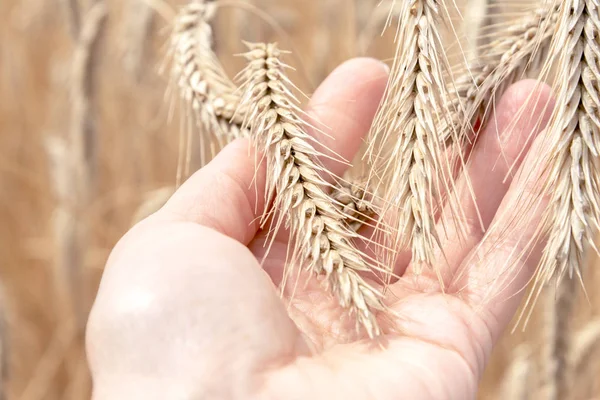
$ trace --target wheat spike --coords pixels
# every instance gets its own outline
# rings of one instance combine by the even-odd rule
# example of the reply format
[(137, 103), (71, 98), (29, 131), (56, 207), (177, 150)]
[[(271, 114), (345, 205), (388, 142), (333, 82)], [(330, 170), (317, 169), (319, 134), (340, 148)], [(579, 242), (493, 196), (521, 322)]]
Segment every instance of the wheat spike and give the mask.
[[(551, 44), (553, 31), (559, 15), (559, 6), (555, 4), (546, 2), (541, 5), (532, 13), (522, 18), (510, 25), (506, 32), (501, 32), (499, 37), (493, 41), (481, 52), (478, 60), (473, 62), (468, 72), (458, 77), (450, 91), (452, 104), (447, 108), (458, 111), (452, 114), (452, 127), (440, 126), (442, 140), (449, 142), (453, 138), (460, 148), (469, 140), (471, 130), (477, 118), (481, 118), (481, 124), (485, 123), (490, 115), (494, 99), (502, 95), (507, 87), (522, 78), (525, 71), (536, 69), (545, 60)], [(461, 132), (456, 139), (451, 136)]]
[(559, 76), (556, 91), (557, 107), (547, 129), (551, 151), (548, 155), (548, 175), (546, 186), (550, 199), (550, 206), (546, 215), (544, 227), (548, 235), (548, 242), (544, 250), (539, 273), (539, 283), (550, 281), (556, 273), (560, 278), (567, 274), (573, 279), (574, 274), (580, 278), (584, 249), (589, 246), (595, 249), (594, 240), (600, 221), (600, 165), (598, 159), (600, 148), (600, 119), (597, 114), (600, 107), (600, 46), (597, 39), (600, 28), (600, 18), (598, 14), (598, 0), (581, 1), (571, 0), (561, 3), (561, 19), (557, 28), (556, 42), (551, 59), (552, 63), (558, 64)]
[(208, 0), (202, 0), (190, 4), (182, 8), (175, 22), (175, 27), (171, 42), (174, 59), (173, 75), (178, 85), (182, 99), (189, 112), (191, 119), (190, 123), (194, 125), (191, 129), (200, 129), (201, 144), (206, 155), (211, 158), (223, 147), (232, 140), (240, 137), (247, 136), (247, 132), (240, 130), (240, 123), (232, 123), (233, 112), (238, 108), (237, 98), (234, 94), (236, 86), (228, 79), (212, 49), (212, 29), (209, 23), (216, 13), (216, 5), (214, 1)]
[[(442, 184), (449, 181), (450, 168), (442, 148), (438, 127), (446, 117), (445, 107), (449, 102), (445, 74), (449, 69), (445, 59), (438, 27), (443, 21), (440, 2), (429, 0), (413, 0), (400, 3), (396, 56), (391, 72), (389, 84), (382, 104), (375, 119), (369, 140), (370, 144), (367, 155), (372, 168), (370, 179), (378, 183), (369, 185), (377, 189), (385, 184), (388, 189), (382, 194), (396, 215), (390, 224), (395, 232), (389, 238), (388, 248), (400, 250), (412, 249), (414, 266), (431, 265), (438, 238), (435, 228), (435, 213), (442, 203)], [(397, 255), (393, 254), (390, 260), (392, 264)]]
[(273, 204), (261, 221), (265, 224), (275, 212), (272, 232), (273, 236), (284, 224), (290, 228), (291, 246), (288, 267), (299, 265), (319, 276), (323, 276), (343, 308), (356, 315), (357, 323), (362, 326), (370, 337), (378, 336), (381, 332), (374, 313), (384, 310), (382, 294), (365, 282), (359, 273), (372, 270), (351, 240), (357, 236), (344, 222), (345, 216), (339, 206), (326, 192), (329, 185), (319, 174), (324, 172), (318, 161), (319, 153), (313, 146), (305, 124), (299, 116), (301, 112), (296, 105), (289, 82), (284, 73), (285, 66), (280, 59), (281, 52), (275, 44), (248, 44), (249, 50), (245, 55), (249, 64), (241, 74), (243, 99), (242, 104), (246, 112), (244, 121), (250, 121), (251, 137), (257, 148), (264, 152), (268, 173), (266, 191), (266, 204)]
[[(600, 165), (598, 159), (600, 140), (600, 120), (598, 113), (600, 102), (600, 45), (598, 39), (600, 28), (600, 18), (597, 0), (571, 0), (561, 3), (561, 17), (558, 24), (550, 60), (558, 65), (559, 76), (556, 86), (557, 107), (547, 130), (551, 144), (548, 159), (546, 190), (550, 200), (543, 227), (548, 236), (538, 274), (537, 284), (555, 281), (559, 291), (556, 309), (553, 316), (556, 321), (548, 330), (554, 328), (553, 340), (549, 341), (551, 361), (555, 367), (548, 372), (548, 399), (564, 399), (571, 385), (572, 375), (567, 363), (570, 335), (567, 327), (568, 317), (572, 312), (576, 290), (575, 277), (582, 280), (582, 272), (584, 251), (589, 247), (595, 248), (594, 239), (599, 226), (600, 210)], [(561, 281), (566, 274), (568, 279)]]

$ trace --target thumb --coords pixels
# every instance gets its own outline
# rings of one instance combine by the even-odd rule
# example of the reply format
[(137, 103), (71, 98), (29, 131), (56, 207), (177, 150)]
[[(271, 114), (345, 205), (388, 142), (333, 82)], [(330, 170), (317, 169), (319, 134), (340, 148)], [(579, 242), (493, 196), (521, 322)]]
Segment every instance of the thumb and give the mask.
[(256, 163), (254, 149), (248, 140), (240, 139), (228, 145), (207, 165), (198, 171), (184, 183), (160, 211), (156, 214), (157, 218), (171, 221), (192, 222), (215, 230), (245, 245), (249, 243), (259, 228), (259, 216), (263, 214), (265, 199), (264, 193), (265, 171), (264, 163)]

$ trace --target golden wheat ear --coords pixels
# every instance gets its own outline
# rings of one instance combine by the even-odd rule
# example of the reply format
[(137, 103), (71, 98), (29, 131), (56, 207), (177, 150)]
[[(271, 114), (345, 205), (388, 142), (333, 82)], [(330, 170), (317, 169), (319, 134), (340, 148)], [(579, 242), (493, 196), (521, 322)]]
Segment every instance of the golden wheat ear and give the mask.
[(286, 65), (281, 61), (281, 52), (275, 44), (248, 44), (249, 51), (244, 55), (248, 62), (247, 67), (240, 73), (242, 100), (241, 109), (244, 110), (245, 125), (250, 129), (250, 136), (255, 145), (264, 155), (268, 173), (265, 194), (268, 206), (262, 222), (271, 225), (270, 236), (274, 236), (281, 227), (290, 228), (290, 246), (285, 275), (289, 276), (293, 268), (303, 268), (320, 277), (337, 298), (341, 306), (352, 314), (370, 337), (374, 337), (382, 333), (375, 315), (385, 309), (382, 300), (382, 294), (363, 279), (359, 273), (371, 271), (374, 267), (368, 264), (365, 257), (352, 242), (358, 236), (345, 221), (350, 217), (344, 213), (344, 208), (328, 194), (329, 183), (325, 181), (321, 175), (326, 172), (318, 158), (323, 156), (312, 145), (313, 140), (307, 132), (307, 125), (301, 118), (302, 113), (291, 90), (292, 86), (285, 74)]
[[(388, 247), (394, 249), (386, 259), (393, 263), (398, 251), (411, 250), (415, 267), (432, 265), (434, 253), (439, 247), (438, 233), (435, 227), (436, 215), (448, 193), (453, 167), (444, 146), (439, 128), (442, 124), (449, 131), (455, 126), (449, 121), (453, 111), (449, 107), (451, 100), (447, 78), (450, 67), (445, 55), (439, 27), (446, 22), (446, 12), (439, 1), (411, 0), (394, 4), (393, 15), (398, 15), (397, 41), (396, 53), (385, 95), (372, 127), (366, 154), (370, 168), (369, 184), (376, 192), (385, 187), (381, 192), (388, 209), (381, 215), (394, 215), (393, 221), (386, 221), (385, 225), (391, 225), (393, 232), (387, 236)], [(456, 137), (452, 133), (447, 137)]]
[(597, 0), (583, 1), (564, 1), (561, 5), (561, 16), (557, 24), (555, 38), (549, 61), (557, 69), (557, 78), (554, 88), (557, 105), (547, 129), (548, 146), (546, 192), (550, 198), (550, 205), (545, 221), (545, 231), (548, 235), (548, 242), (545, 249), (539, 276), (543, 282), (548, 282), (555, 274), (581, 277), (584, 251), (588, 248), (595, 249), (594, 239), (600, 225), (600, 163), (598, 158), (600, 150), (600, 118), (597, 113), (600, 108), (600, 45), (598, 39), (600, 32), (600, 19)]
[[(172, 78), (176, 84), (184, 107), (185, 128), (189, 129), (187, 137), (193, 133), (198, 133), (204, 158), (210, 159), (228, 143), (235, 138), (247, 136), (247, 132), (240, 128), (240, 121), (235, 121), (233, 115), (239, 104), (238, 98), (235, 94), (236, 87), (227, 76), (212, 49), (213, 35), (210, 23), (216, 12), (216, 5), (214, 1), (199, 0), (183, 7), (176, 18), (170, 45), (170, 51), (173, 61)], [(182, 148), (189, 150), (190, 143), (182, 143)]]
[[(481, 123), (486, 123), (490, 115), (496, 98), (502, 95), (507, 87), (525, 77), (526, 72), (538, 72), (542, 79), (548, 72), (547, 68), (537, 71), (545, 61), (550, 48), (555, 27), (559, 17), (559, 6), (553, 2), (545, 2), (510, 24), (505, 29), (486, 38), (489, 43), (479, 51), (479, 56), (458, 79), (455, 89), (462, 106), (457, 108), (464, 110), (459, 119), (454, 122), (462, 125), (462, 138), (469, 137), (468, 132), (472, 127), (476, 118), (481, 118)], [(445, 137), (451, 133), (444, 133)]]
[[(529, 300), (535, 302), (544, 287), (549, 293), (546, 313), (549, 318), (546, 328), (548, 334), (545, 379), (548, 383), (544, 388), (548, 399), (566, 398), (574, 380), (573, 369), (567, 363), (573, 336), (568, 328), (569, 318), (574, 313), (577, 281), (583, 283), (583, 270), (585, 253), (590, 250), (598, 251), (595, 240), (600, 227), (600, 120), (598, 113), (600, 106), (600, 23), (599, 4), (597, 0), (578, 1), (566, 0), (559, 4), (559, 17), (557, 21), (547, 64), (556, 70), (556, 78), (553, 86), (556, 105), (546, 131), (545, 141), (543, 193), (550, 201), (541, 224), (541, 235), (546, 241), (534, 284), (534, 289)], [(554, 297), (551, 285), (555, 286), (558, 294)]]

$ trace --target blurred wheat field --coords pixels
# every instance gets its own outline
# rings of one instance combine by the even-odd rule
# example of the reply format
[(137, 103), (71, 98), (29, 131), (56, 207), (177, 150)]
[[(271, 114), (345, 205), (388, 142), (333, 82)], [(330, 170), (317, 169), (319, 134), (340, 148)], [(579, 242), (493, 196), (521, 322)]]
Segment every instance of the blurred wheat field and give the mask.
[[(186, 1), (107, 0), (107, 16), (92, 64), (90, 110), (95, 129), (94, 140), (85, 147), (94, 162), (85, 203), (68, 197), (74, 183), (65, 179), (64, 169), (73, 168), (67, 141), (74, 125), (72, 93), (76, 44), (63, 3), (55, 0), (1, 0), (0, 9), (0, 306), (6, 322), (0, 334), (3, 339), (0, 355), (8, 360), (0, 369), (4, 377), (3, 389), (7, 399), (39, 400), (90, 398), (91, 387), (83, 341), (86, 314), (91, 306), (107, 256), (118, 239), (140, 218), (155, 208), (174, 188), (178, 165), (180, 130), (176, 104), (170, 103), (168, 75), (159, 73), (169, 32), (169, 12)], [(215, 28), (216, 48), (224, 66), (231, 75), (240, 70), (243, 61), (233, 55), (243, 49), (241, 40), (280, 42), (282, 47), (293, 51), (294, 81), (308, 95), (332, 69), (352, 56), (367, 55), (390, 61), (394, 53), (390, 34), (380, 37), (381, 26), (375, 25), (377, 0), (247, 0), (270, 16), (269, 20), (231, 2), (219, 16)], [(541, 306), (524, 332), (508, 332), (496, 351), (481, 386), (480, 399), (508, 399), (528, 392), (527, 399), (542, 398), (533, 390), (538, 384), (543, 334)], [(600, 331), (600, 305), (598, 260), (590, 256), (585, 293), (579, 293), (577, 315), (572, 316), (576, 332), (574, 347), (586, 361), (573, 390), (573, 399), (589, 400), (600, 397)], [(75, 265), (64, 260), (70, 249), (61, 248), (59, 222), (86, 227)], [(503, 15), (510, 15), (525, 3), (508, 2)], [(83, 15), (93, 2), (80, 1)], [(199, 166), (197, 155), (193, 155), (190, 172)], [(158, 13), (147, 6), (156, 4)]]

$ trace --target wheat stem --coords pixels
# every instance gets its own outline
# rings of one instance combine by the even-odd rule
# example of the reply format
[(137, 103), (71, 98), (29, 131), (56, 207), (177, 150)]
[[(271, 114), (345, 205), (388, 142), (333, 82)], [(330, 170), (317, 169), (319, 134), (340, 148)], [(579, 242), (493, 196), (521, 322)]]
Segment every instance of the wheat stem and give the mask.
[(498, 399), (523, 400), (528, 400), (530, 395), (530, 381), (533, 369), (531, 353), (529, 346), (523, 344), (514, 351), (514, 356), (507, 369), (501, 383), (501, 395)]
[(542, 388), (543, 398), (549, 400), (559, 400), (568, 398), (571, 382), (573, 377), (569, 361), (571, 342), (571, 316), (573, 315), (577, 285), (574, 279), (561, 280), (556, 278), (555, 291), (551, 286), (547, 287), (544, 330), (544, 342), (545, 346), (542, 376)]
[(155, 15), (155, 9), (145, 0), (133, 0), (127, 14), (127, 27), (126, 38), (123, 42), (124, 47), (124, 59), (123, 61), (125, 70), (132, 76), (135, 81), (139, 81), (141, 75), (150, 36)]
[(70, 32), (71, 36), (76, 40), (79, 38), (81, 26), (81, 13), (79, 4), (78, 0), (60, 0), (66, 17)]
[(83, 288), (82, 274), (85, 268), (85, 251), (88, 245), (88, 229), (83, 212), (93, 198), (96, 164), (96, 137), (97, 133), (93, 103), (95, 84), (95, 73), (94, 69), (99, 43), (106, 18), (107, 10), (104, 2), (97, 2), (87, 14), (83, 24), (73, 58), (72, 67), (72, 82), (70, 87), (71, 115), (71, 124), (68, 139), (51, 141), (48, 148), (54, 188), (58, 203), (55, 216), (55, 239), (60, 250), (57, 255), (57, 286), (61, 287), (65, 281), (68, 287), (59, 290), (59, 295), (63, 296), (75, 315), (81, 329), (85, 327), (86, 315)]
[(10, 349), (9, 330), (6, 312), (6, 305), (5, 301), (4, 290), (0, 290), (0, 295), (0, 400), (7, 400), (7, 391), (6, 384), (8, 379), (9, 367), (9, 353)]

